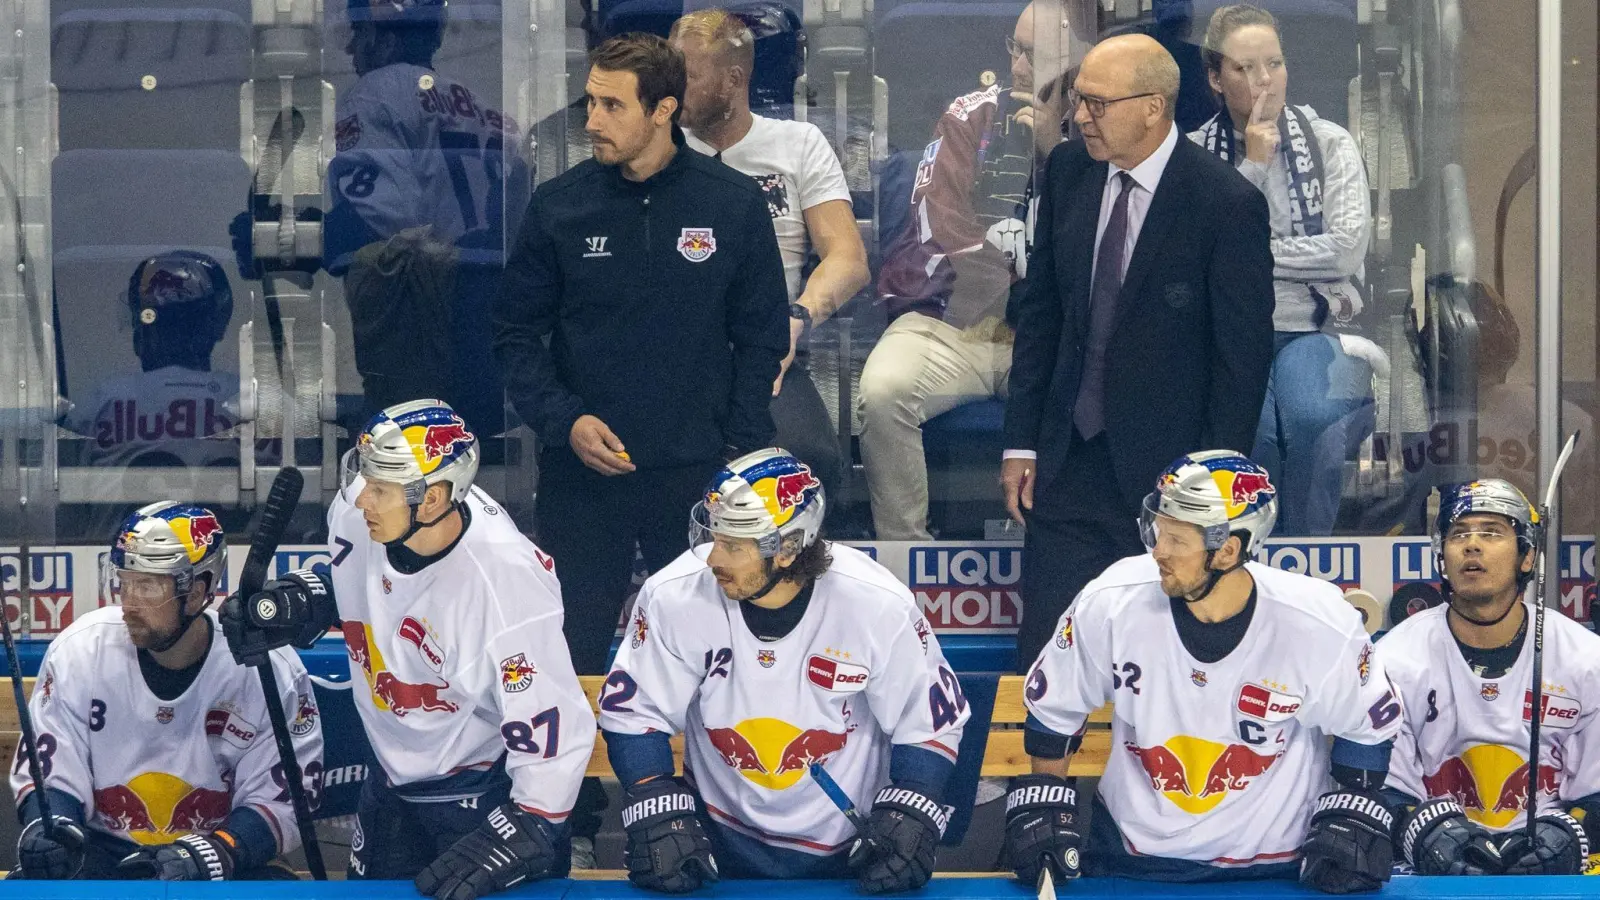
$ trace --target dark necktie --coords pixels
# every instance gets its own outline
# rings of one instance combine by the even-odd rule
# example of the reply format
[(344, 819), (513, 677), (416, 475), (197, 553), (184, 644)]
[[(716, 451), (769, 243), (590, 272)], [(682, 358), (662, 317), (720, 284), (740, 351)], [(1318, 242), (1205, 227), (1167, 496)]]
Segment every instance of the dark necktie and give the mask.
[(1117, 174), (1121, 186), (1097, 252), (1090, 297), (1089, 335), (1086, 345), (1082, 375), (1074, 409), (1074, 423), (1080, 435), (1086, 439), (1095, 437), (1104, 430), (1104, 373), (1106, 352), (1123, 279), (1125, 248), (1128, 226), (1127, 208), (1129, 196), (1136, 183), (1127, 171)]

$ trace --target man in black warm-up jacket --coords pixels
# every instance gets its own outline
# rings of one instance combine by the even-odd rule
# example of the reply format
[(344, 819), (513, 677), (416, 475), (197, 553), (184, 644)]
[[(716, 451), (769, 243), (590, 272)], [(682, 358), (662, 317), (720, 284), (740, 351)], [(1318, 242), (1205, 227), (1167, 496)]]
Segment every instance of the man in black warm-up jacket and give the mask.
[[(607, 41), (591, 53), (587, 127), (595, 156), (538, 188), (510, 256), (495, 316), (495, 353), (512, 403), (540, 438), (539, 543), (555, 560), (566, 606), (565, 629), (577, 673), (601, 675), (631, 577), (635, 541), (652, 572), (675, 558), (685, 547), (689, 512), (723, 462), (767, 445), (774, 433), (769, 394), (790, 342), (784, 270), (764, 197), (751, 178), (687, 148), (676, 124), (686, 80), (682, 56), (657, 37), (633, 33)], [(592, 811), (597, 785), (587, 785), (572, 821), (574, 838), (591, 837), (598, 822)], [(581, 866), (586, 847), (575, 841), (574, 863)]]

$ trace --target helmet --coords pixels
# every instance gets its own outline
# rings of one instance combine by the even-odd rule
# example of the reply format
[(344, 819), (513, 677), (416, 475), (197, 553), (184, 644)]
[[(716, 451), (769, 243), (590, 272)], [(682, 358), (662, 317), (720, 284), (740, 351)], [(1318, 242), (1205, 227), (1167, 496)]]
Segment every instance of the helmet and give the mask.
[[(1486, 513), (1504, 516), (1512, 522), (1517, 537), (1519, 557), (1540, 544), (1542, 530), (1538, 512), (1518, 488), (1504, 479), (1492, 478), (1445, 486), (1441, 490), (1440, 504), (1431, 536), (1435, 560), (1435, 570), (1444, 581), (1443, 541), (1456, 520), (1472, 513)], [(1532, 573), (1520, 573), (1524, 579)]]
[(146, 259), (139, 263), (129, 279), (127, 298), (135, 332), (150, 327), (187, 332), (210, 347), (223, 338), (233, 310), (233, 294), (224, 270), (214, 258), (202, 253), (186, 250), (173, 250)]
[(351, 22), (370, 22), (384, 24), (428, 24), (443, 25), (447, 14), (447, 0), (348, 0), (347, 9)]
[(1229, 450), (1209, 450), (1186, 455), (1173, 462), (1158, 478), (1154, 492), (1145, 497), (1140, 516), (1141, 535), (1147, 548), (1153, 548), (1156, 540), (1156, 515), (1165, 516), (1202, 527), (1207, 551), (1220, 550), (1231, 534), (1248, 532), (1244, 552), (1244, 559), (1253, 558), (1263, 546), (1275, 525), (1277, 514), (1276, 491), (1265, 469), (1242, 454)]
[(356, 445), (344, 457), (342, 480), (347, 489), (357, 475), (373, 480), (404, 485), (406, 502), (413, 506), (420, 504), (429, 485), (446, 481), (451, 487), (450, 500), (458, 503), (466, 498), (478, 469), (480, 453), (477, 439), (451, 407), (441, 400), (423, 399), (394, 405), (373, 417), (359, 435)]
[(772, 559), (785, 549), (797, 552), (817, 541), (823, 519), (825, 504), (823, 488), (810, 467), (782, 449), (768, 448), (732, 460), (712, 478), (703, 500), (693, 508), (689, 542), (692, 547), (708, 542), (713, 534), (756, 540), (761, 556)]
[[(176, 596), (187, 595), (198, 574), (209, 574), (208, 591), (216, 591), (226, 567), (227, 552), (225, 534), (215, 514), (202, 506), (163, 501), (142, 507), (128, 517), (119, 528), (106, 561), (107, 569), (173, 576)], [(101, 576), (109, 582), (110, 570)]]

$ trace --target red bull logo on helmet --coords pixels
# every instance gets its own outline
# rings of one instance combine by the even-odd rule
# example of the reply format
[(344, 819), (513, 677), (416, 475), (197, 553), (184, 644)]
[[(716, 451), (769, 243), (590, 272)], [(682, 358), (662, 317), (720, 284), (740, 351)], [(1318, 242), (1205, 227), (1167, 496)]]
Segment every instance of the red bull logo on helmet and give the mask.
[(185, 548), (186, 555), (190, 563), (196, 563), (203, 559), (212, 549), (222, 531), (220, 524), (214, 515), (209, 514), (185, 517), (176, 517), (168, 520), (168, 524)]
[(464, 421), (458, 416), (452, 415), (449, 421), (437, 424), (422, 424), (405, 427), (402, 432), (411, 448), (421, 472), (425, 475), (431, 473), (446, 463), (455, 459), (457, 454), (471, 445), (473, 438)]
[(812, 762), (825, 762), (845, 748), (850, 728), (837, 732), (824, 729), (801, 729), (786, 721), (770, 718), (751, 718), (730, 727), (705, 729), (711, 745), (726, 764), (737, 770), (752, 783), (774, 790), (783, 790), (795, 784), (805, 773)]
[(145, 772), (126, 783), (97, 789), (93, 792), (94, 818), (105, 830), (126, 835), (129, 840), (141, 845), (163, 845), (185, 834), (210, 832), (226, 820), (232, 809), (232, 772), (225, 772), (220, 789), (192, 786), (176, 776), (163, 772)]
[(1266, 473), (1258, 471), (1237, 471), (1230, 469), (1222, 468), (1213, 470), (1211, 474), (1224, 501), (1227, 514), (1231, 519), (1273, 498), (1275, 491)]
[(781, 526), (788, 523), (805, 500), (807, 492), (820, 487), (820, 481), (816, 479), (809, 467), (802, 464), (798, 470), (754, 479), (750, 486), (763, 501), (775, 525)]
[(1243, 744), (1222, 744), (1186, 735), (1177, 735), (1162, 743), (1147, 748), (1125, 741), (1124, 747), (1144, 769), (1153, 788), (1180, 809), (1191, 814), (1203, 814), (1216, 807), (1232, 792), (1243, 791), (1257, 778), (1265, 774), (1281, 754), (1261, 754)]
[[(1468, 748), (1458, 756), (1446, 759), (1435, 772), (1423, 777), (1424, 787), (1430, 797), (1449, 796), (1457, 800), (1470, 820), (1491, 829), (1503, 829), (1515, 825), (1525, 811), (1529, 782), (1529, 764), (1520, 751), (1497, 744), (1480, 744)], [(1548, 756), (1555, 765), (1539, 765), (1538, 788), (1542, 802), (1553, 801), (1559, 791), (1561, 762), (1558, 749), (1551, 745)]]

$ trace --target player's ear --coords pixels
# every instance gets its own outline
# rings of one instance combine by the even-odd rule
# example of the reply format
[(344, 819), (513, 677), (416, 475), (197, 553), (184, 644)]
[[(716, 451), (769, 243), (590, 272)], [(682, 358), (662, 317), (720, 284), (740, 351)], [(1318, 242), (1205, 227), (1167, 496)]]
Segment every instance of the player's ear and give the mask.
[(1231, 534), (1214, 556), (1212, 567), (1214, 569), (1225, 571), (1234, 567), (1240, 563), (1243, 550), (1243, 540), (1238, 534)]
[(1535, 548), (1530, 548), (1524, 555), (1520, 567), (1520, 572), (1525, 573), (1532, 572), (1535, 564), (1536, 552)]
[(211, 576), (207, 573), (193, 580), (187, 597), (185, 599), (185, 614), (193, 615), (204, 609), (208, 603), (211, 590)]
[(427, 487), (420, 510), (421, 517), (430, 520), (436, 517), (447, 508), (450, 502), (451, 485), (447, 482), (438, 482)]

